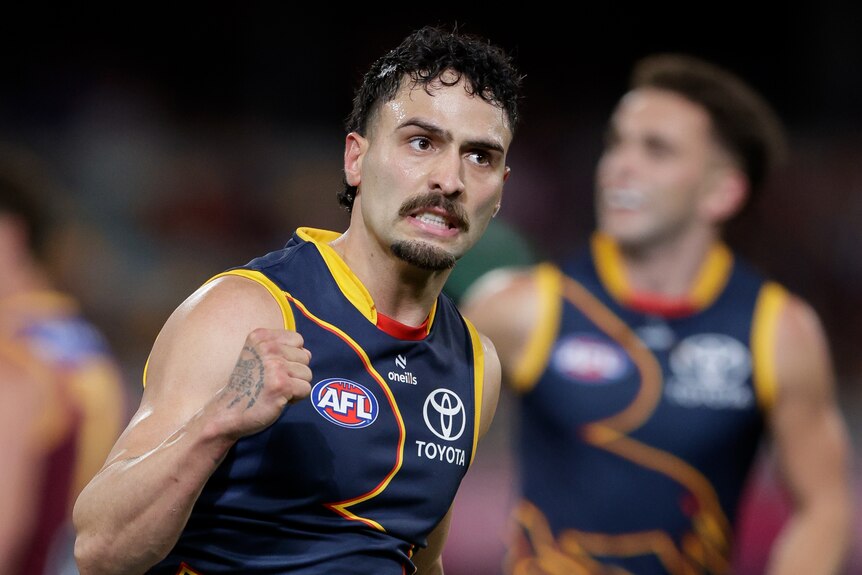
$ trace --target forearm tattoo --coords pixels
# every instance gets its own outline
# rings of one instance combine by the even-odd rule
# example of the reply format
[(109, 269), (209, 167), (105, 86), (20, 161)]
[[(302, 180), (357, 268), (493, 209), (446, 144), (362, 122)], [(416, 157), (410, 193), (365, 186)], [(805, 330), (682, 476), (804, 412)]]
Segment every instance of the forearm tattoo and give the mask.
[(254, 348), (245, 345), (227, 386), (225, 392), (236, 394), (227, 407), (232, 407), (244, 399), (248, 401), (245, 409), (252, 408), (263, 387), (264, 381), (264, 368), (262, 360)]

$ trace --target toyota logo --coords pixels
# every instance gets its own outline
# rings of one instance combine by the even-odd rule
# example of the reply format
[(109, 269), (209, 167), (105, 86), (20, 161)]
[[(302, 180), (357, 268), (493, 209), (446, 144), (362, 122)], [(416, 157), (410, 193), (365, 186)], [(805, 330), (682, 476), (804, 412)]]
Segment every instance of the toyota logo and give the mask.
[(465, 408), (460, 398), (453, 392), (442, 387), (433, 391), (426, 399), (423, 409), (423, 414), (427, 427), (439, 438), (449, 441), (455, 441), (463, 434), (466, 422)]

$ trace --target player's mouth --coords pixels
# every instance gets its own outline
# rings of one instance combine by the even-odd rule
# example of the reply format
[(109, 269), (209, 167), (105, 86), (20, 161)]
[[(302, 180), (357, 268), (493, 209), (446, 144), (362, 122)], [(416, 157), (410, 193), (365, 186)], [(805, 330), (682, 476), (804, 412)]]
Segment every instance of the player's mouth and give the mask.
[(461, 231), (469, 231), (469, 223), (468, 218), (461, 205), (441, 195), (423, 195), (412, 198), (404, 203), (399, 210), (399, 216), (411, 218), (414, 223), (423, 229), (436, 234), (453, 235)]
[(636, 210), (642, 208), (646, 202), (645, 194), (640, 189), (628, 187), (629, 188), (606, 188), (603, 192), (603, 201), (606, 207), (610, 209), (621, 210)]
[(437, 214), (432, 212), (424, 211), (411, 216), (425, 225), (438, 227), (442, 229), (451, 229), (457, 227), (451, 224), (448, 218), (444, 215)]

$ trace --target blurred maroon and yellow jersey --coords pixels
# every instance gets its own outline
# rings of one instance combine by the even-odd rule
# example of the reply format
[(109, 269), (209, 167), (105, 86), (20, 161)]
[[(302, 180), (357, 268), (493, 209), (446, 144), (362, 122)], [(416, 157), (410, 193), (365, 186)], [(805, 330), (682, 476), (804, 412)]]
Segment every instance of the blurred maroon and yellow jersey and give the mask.
[(39, 407), (39, 415), (27, 425), (16, 439), (24, 443), (36, 465), (33, 487), (36, 491), (32, 513), (36, 515), (20, 522), (31, 525), (23, 546), (18, 545), (18, 573), (42, 573), (56, 538), (69, 521), (72, 507), (80, 491), (101, 467), (126, 421), (128, 398), (121, 372), (100, 332), (82, 316), (76, 302), (56, 291), (22, 294), (0, 301), (0, 361), (14, 366), (26, 376), (1, 384), (36, 386)]

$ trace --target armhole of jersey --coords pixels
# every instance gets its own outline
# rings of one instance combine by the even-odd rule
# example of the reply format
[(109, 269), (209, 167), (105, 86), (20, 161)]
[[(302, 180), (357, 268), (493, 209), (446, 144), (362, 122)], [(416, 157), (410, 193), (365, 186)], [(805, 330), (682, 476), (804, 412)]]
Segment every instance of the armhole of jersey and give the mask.
[[(241, 269), (236, 269), (217, 274), (202, 284), (205, 285), (219, 278), (231, 275), (243, 277), (256, 282), (266, 288), (276, 301), (282, 313), (284, 328), (288, 330), (295, 330), (295, 320), (293, 312), (286, 295), (275, 283), (263, 274), (255, 270)], [(146, 386), (147, 371), (150, 357), (148, 356), (143, 372), (143, 387)]]
[(511, 384), (515, 391), (522, 393), (527, 392), (535, 386), (539, 377), (546, 367), (554, 339), (558, 331), (561, 319), (563, 278), (560, 270), (551, 263), (538, 264), (534, 271), (539, 301), (539, 308), (535, 326), (527, 341), (525, 348), (514, 371)]
[(474, 365), (474, 391), (475, 397), (474, 401), (475, 407), (473, 441), (473, 446), (471, 453), (470, 463), (471, 465), (476, 453), (478, 445), (484, 394), (484, 349), (478, 331), (465, 316), (463, 319), (468, 329), (470, 336), (473, 349)]
[(205, 284), (225, 276), (233, 275), (247, 278), (258, 283), (266, 288), (279, 305), (282, 313), (284, 329), (295, 331), (295, 320), (292, 309), (285, 292), (265, 275), (258, 271), (245, 269), (234, 269), (219, 274), (208, 280)]
[(788, 297), (786, 290), (775, 282), (768, 282), (762, 287), (756, 303), (751, 330), (751, 341), (753, 372), (753, 384), (759, 405), (764, 412), (768, 412), (774, 404), (777, 392), (776, 369), (776, 343), (778, 319)]

